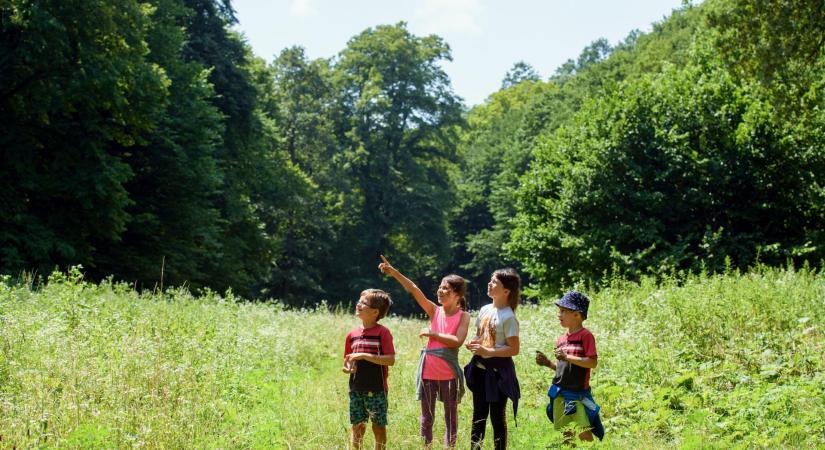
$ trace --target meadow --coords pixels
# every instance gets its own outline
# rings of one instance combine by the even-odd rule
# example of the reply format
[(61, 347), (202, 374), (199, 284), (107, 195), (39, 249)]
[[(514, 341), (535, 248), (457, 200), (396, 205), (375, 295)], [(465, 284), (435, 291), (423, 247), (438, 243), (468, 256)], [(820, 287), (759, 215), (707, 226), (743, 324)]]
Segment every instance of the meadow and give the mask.
[[(0, 281), (0, 448), (225, 448), (345, 449), (348, 437), (347, 376), (340, 371), (344, 334), (358, 322), (350, 310), (357, 298), (338, 310), (322, 305), (313, 310), (288, 310), (276, 304), (240, 301), (231, 294), (208, 292), (196, 297), (184, 289), (139, 293), (126, 284), (85, 282), (78, 269), (52, 274), (44, 284)], [(638, 283), (616, 280), (593, 294), (590, 317), (584, 324), (596, 335), (600, 362), (592, 377), (595, 399), (602, 407), (607, 436), (593, 447), (613, 448), (825, 448), (825, 275), (812, 270), (757, 268), (745, 274), (687, 276), (662, 280), (644, 279)], [(522, 353), (515, 358), (523, 392), (516, 424), (508, 408), (512, 449), (554, 448), (561, 442), (545, 417), (546, 391), (552, 373), (534, 364), (534, 350), (549, 351), (560, 332), (555, 308), (548, 299), (544, 304), (522, 306), (516, 311), (521, 323)], [(392, 316), (382, 321), (394, 333), (398, 360), (390, 370), (389, 448), (418, 449), (418, 404), (414, 398), (413, 378), (422, 341), (416, 336), (423, 320)], [(468, 448), (470, 397), (461, 406), (459, 448)], [(436, 422), (436, 440), (443, 434), (443, 424)], [(461, 362), (469, 360), (469, 352), (461, 351)]]

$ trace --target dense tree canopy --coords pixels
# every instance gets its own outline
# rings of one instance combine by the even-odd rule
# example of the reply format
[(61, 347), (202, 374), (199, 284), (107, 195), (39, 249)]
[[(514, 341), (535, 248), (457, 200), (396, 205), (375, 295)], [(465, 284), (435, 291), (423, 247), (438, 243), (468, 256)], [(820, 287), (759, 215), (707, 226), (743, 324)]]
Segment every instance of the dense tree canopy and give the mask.
[[(699, 6), (686, 5), (645, 33), (634, 31), (616, 45), (598, 38), (544, 80), (530, 65), (518, 60), (486, 102), (466, 111), (441, 66), (451, 59), (450, 46), (438, 36), (415, 36), (404, 23), (374, 26), (351, 38), (333, 59), (312, 59), (299, 47), (286, 48), (270, 62), (256, 57), (232, 27), (237, 23), (230, 0), (138, 0), (50, 1), (6, 0), (0, 6), (0, 272), (11, 274), (82, 264), (90, 278), (114, 277), (147, 288), (175, 285), (234, 291), (251, 298), (274, 298), (291, 305), (352, 301), (363, 288), (384, 286), (402, 299), (407, 297), (375, 270), (381, 252), (429, 292), (442, 276), (452, 271), (468, 278), (472, 306), (486, 301), (485, 285), (491, 270), (508, 265), (523, 271), (532, 295), (551, 296), (579, 281), (598, 283), (606, 272), (632, 278), (648, 273), (746, 268), (755, 262), (821, 264), (825, 255), (825, 89), (825, 8), (821, 1), (707, 0)], [(395, 311), (411, 309), (401, 300)]]

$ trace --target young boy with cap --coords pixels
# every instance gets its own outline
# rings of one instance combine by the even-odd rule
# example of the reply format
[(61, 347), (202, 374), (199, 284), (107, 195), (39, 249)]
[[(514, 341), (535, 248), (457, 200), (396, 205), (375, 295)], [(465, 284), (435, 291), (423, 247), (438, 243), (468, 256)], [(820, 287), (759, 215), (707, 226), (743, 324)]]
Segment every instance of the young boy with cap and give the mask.
[[(540, 351), (536, 352), (536, 363), (556, 370), (552, 385), (547, 393), (551, 400), (547, 407), (547, 415), (557, 430), (565, 429), (571, 422), (583, 430), (578, 437), (584, 441), (593, 441), (593, 434), (601, 440), (604, 435), (604, 429), (599, 417), (599, 406), (593, 401), (589, 383), (591, 370), (597, 366), (597, 355), (595, 339), (592, 333), (581, 325), (587, 317), (589, 305), (589, 298), (581, 292), (571, 291), (564, 294), (556, 303), (559, 309), (559, 319), (561, 326), (568, 330), (557, 339), (554, 353), (557, 361), (551, 361)], [(565, 435), (568, 439), (573, 437), (574, 433), (566, 431)]]

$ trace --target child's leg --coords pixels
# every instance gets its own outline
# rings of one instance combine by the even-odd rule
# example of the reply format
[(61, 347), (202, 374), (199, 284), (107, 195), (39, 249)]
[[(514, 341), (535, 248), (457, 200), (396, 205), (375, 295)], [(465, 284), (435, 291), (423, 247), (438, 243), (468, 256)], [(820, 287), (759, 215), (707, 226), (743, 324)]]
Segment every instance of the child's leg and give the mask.
[(387, 439), (386, 426), (383, 426), (373, 423), (372, 428), (375, 440), (375, 450), (385, 450), (386, 446)]
[(386, 427), (388, 423), (387, 414), (388, 405), (386, 392), (375, 392), (368, 395), (367, 406), (372, 424), (372, 428), (375, 439), (375, 450), (382, 450), (386, 448), (387, 436)]
[(458, 401), (458, 387), (457, 380), (453, 380), (439, 381), (439, 393), (443, 401), (444, 409), (445, 428), (444, 445), (449, 448), (454, 448), (456, 442), (458, 417), (457, 411)]
[(436, 401), (436, 390), (438, 385), (438, 381), (428, 380), (422, 380), (422, 396), (421, 405), (420, 428), (420, 435), (422, 436), (425, 445), (430, 445), (432, 441), (432, 429), (433, 425)]
[(349, 410), (350, 422), (352, 426), (351, 433), (351, 445), (352, 449), (360, 449), (365, 431), (368, 418), (368, 414), (364, 400), (365, 400), (364, 393), (350, 392), (349, 395), (350, 399)]
[(589, 442), (593, 441), (593, 436), (591, 432), (592, 431), (587, 430), (579, 434), (579, 436), (578, 436), (580, 440)]
[(490, 406), (490, 417), (494, 435), (494, 447), (496, 450), (501, 449), (506, 449), (507, 445), (507, 435), (506, 410), (507, 398), (500, 394), (500, 396), (503, 400), (489, 404)]
[(352, 424), (351, 439), (351, 446), (353, 450), (357, 450), (361, 448), (362, 443), (364, 434), (366, 429), (366, 424), (364, 423)]
[(471, 444), (473, 449), (477, 448), (481, 448), (485, 435), (486, 423), (490, 405), (486, 400), (482, 385), (479, 392), (473, 390), (473, 416), (471, 430)]
[(457, 403), (451, 402), (444, 402), (445, 422), (445, 436), (444, 443), (446, 447), (451, 448), (455, 447), (457, 435), (457, 426), (458, 422)]
[(557, 430), (564, 430), (565, 442), (572, 443), (577, 434), (575, 430), (567, 429), (571, 423), (580, 429), (586, 429), (577, 435), (583, 441), (592, 441), (593, 437), (592, 433), (589, 429), (590, 423), (583, 406), (580, 402), (576, 402), (576, 412), (572, 414), (564, 415), (564, 401), (561, 397), (557, 397), (552, 404), (554, 428)]

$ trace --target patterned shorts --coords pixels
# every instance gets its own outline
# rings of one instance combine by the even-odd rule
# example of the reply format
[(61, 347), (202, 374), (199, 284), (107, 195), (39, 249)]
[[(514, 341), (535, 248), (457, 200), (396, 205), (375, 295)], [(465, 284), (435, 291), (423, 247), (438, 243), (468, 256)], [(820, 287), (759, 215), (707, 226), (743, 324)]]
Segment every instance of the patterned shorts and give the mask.
[(370, 419), (374, 425), (383, 426), (387, 426), (388, 421), (387, 416), (388, 405), (386, 392), (381, 391), (379, 392), (349, 392), (350, 400), (349, 406), (350, 422), (353, 425), (366, 422)]

